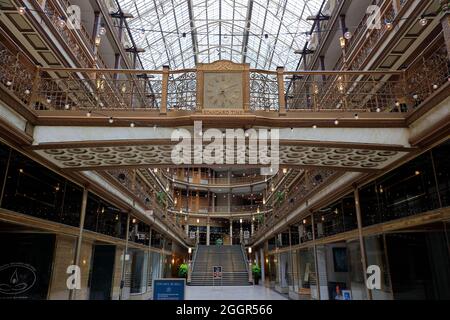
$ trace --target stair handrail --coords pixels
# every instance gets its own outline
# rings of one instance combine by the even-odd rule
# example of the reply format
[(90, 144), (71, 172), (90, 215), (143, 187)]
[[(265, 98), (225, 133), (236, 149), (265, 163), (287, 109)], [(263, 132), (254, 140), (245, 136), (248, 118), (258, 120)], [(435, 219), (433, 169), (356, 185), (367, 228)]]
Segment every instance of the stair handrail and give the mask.
[(198, 243), (195, 248), (195, 251), (192, 258), (191, 266), (191, 270), (193, 270), (190, 272), (194, 272), (194, 267), (196, 259), (199, 246)]
[(240, 246), (241, 248), (241, 252), (243, 256), (246, 268), (246, 271), (249, 272), (249, 262), (246, 255), (245, 250), (245, 248), (243, 244), (241, 242)]

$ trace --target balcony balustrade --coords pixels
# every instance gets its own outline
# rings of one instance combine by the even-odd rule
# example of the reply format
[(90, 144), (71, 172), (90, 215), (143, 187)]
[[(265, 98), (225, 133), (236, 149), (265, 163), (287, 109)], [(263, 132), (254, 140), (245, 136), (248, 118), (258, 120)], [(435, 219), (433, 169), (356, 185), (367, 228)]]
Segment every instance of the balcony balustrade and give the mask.
[(170, 227), (172, 231), (176, 233), (181, 238), (185, 238), (185, 233), (181, 226), (181, 221), (178, 216), (171, 214), (170, 213), (165, 203), (161, 203), (157, 198), (156, 195), (146, 183), (139, 175), (135, 174), (128, 170), (116, 170), (114, 171), (109, 171), (108, 174), (120, 183), (126, 189), (132, 191), (138, 201), (148, 210), (153, 212), (153, 215)]
[[(176, 70), (167, 69), (154, 71), (77, 68), (43, 68), (34, 66), (21, 52), (9, 43), (0, 43), (0, 82), (9, 93), (13, 95), (32, 111), (81, 111), (85, 112), (126, 111), (158, 111), (163, 114), (174, 112), (188, 113), (198, 112), (198, 86), (196, 69)], [(279, 102), (285, 102), (287, 112), (309, 111), (314, 112), (407, 112), (412, 110), (439, 88), (448, 82), (450, 73), (445, 43), (439, 39), (434, 46), (427, 49), (404, 71), (306, 71), (302, 72), (251, 70), (249, 79), (250, 113), (267, 112), (283, 112)]]
[[(263, 234), (268, 232), (269, 230), (290, 213), (297, 208), (320, 187), (335, 177), (340, 174), (330, 170), (316, 169), (318, 170), (312, 170), (303, 175), (282, 199), (274, 203), (273, 210), (271, 213), (263, 215), (262, 220), (259, 224), (257, 231), (252, 235), (250, 243), (260, 238)], [(291, 197), (295, 195), (295, 198)]]

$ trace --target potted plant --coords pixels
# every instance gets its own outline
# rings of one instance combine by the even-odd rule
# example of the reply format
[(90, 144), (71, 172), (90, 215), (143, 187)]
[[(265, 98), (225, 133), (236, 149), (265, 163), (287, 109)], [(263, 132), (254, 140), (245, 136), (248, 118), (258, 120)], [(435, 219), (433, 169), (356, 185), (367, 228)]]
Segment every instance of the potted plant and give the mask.
[(186, 278), (187, 280), (188, 272), (188, 265), (186, 264), (181, 264), (179, 267), (178, 272), (178, 276), (181, 278)]
[(257, 285), (259, 284), (259, 280), (261, 276), (261, 268), (257, 265), (256, 264), (252, 266), (252, 272), (254, 280), (254, 284)]

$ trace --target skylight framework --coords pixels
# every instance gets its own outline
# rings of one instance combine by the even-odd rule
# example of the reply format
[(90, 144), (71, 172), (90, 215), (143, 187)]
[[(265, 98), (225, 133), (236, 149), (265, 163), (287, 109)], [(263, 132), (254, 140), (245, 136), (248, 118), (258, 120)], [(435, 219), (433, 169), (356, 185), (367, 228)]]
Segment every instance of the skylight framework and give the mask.
[(239, 63), (250, 63), (252, 68), (273, 70), (282, 65), (288, 70), (295, 70), (298, 64), (299, 57), (293, 52), (304, 47), (306, 40), (306, 32), (310, 31), (313, 21), (308, 21), (307, 17), (317, 15), (324, 0), (118, 0), (123, 11), (132, 14), (134, 18), (128, 20), (128, 26), (137, 45), (147, 51), (139, 55), (146, 69), (160, 69), (166, 64), (172, 69), (192, 68), (197, 63), (209, 63), (219, 60), (229, 60)]

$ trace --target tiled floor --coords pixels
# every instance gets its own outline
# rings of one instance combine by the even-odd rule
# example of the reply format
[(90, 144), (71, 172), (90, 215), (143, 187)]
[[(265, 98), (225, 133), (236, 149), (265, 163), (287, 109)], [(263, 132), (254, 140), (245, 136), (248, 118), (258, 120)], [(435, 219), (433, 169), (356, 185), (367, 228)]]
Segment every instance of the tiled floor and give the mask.
[(287, 298), (272, 290), (260, 285), (258, 286), (230, 287), (218, 287), (186, 286), (186, 300), (287, 300)]

